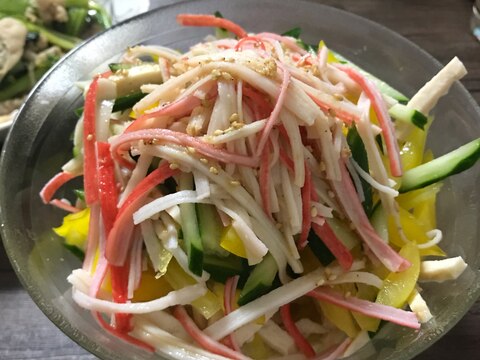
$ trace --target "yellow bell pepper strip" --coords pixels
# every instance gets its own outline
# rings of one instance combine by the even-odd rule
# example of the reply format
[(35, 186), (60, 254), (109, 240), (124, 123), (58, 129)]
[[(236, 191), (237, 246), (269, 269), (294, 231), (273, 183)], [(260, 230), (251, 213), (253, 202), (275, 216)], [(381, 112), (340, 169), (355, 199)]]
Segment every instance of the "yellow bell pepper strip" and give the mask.
[[(413, 215), (428, 229), (432, 229), (436, 228), (436, 197), (442, 187), (442, 183), (437, 182), (420, 189), (415, 190), (402, 194), (401, 194), (396, 198), (400, 206), (407, 210), (413, 210)], [(429, 150), (427, 150), (423, 158), (423, 163), (429, 162), (434, 158), (433, 153)]]
[[(358, 312), (352, 311), (352, 315), (361, 329), (361, 330), (373, 332), (377, 330), (378, 324), (378, 320), (367, 316)], [(377, 298), (378, 291), (376, 288), (363, 284), (356, 284), (357, 288), (356, 297), (364, 300), (373, 301)]]
[[(427, 228), (412, 214), (399, 206), (400, 221), (406, 238), (416, 244), (424, 244), (430, 240), (426, 233), (432, 228)], [(389, 239), (391, 243), (401, 248), (404, 244), (400, 236), (393, 218), (389, 218), (388, 224), (389, 232)], [(425, 249), (420, 249), (420, 255), (423, 256), (432, 255), (441, 256), (445, 256), (445, 254), (441, 248), (436, 245)]]
[(420, 222), (425, 225), (425, 228), (432, 229), (436, 229), (436, 209), (435, 205), (436, 201), (435, 197), (430, 198), (432, 199), (427, 200), (419, 205), (413, 209), (413, 214), (418, 220)]
[(134, 292), (134, 295), (131, 302), (145, 302), (157, 299), (166, 295), (173, 290), (164, 276), (160, 277), (157, 277), (153, 269), (150, 266), (147, 270), (142, 272), (141, 279), (139, 286)]
[[(376, 299), (376, 303), (390, 306), (398, 308), (402, 308), (407, 302), (411, 293), (415, 288), (420, 272), (420, 253), (415, 243), (411, 242), (404, 245), (400, 250), (399, 255), (408, 260), (412, 265), (405, 271), (396, 273), (392, 272), (385, 278), (382, 287), (379, 291)], [(376, 319), (373, 319), (367, 323), (370, 330), (375, 332), (380, 324), (380, 320)]]
[(402, 272), (391, 272), (384, 281), (382, 287), (379, 291), (376, 301), (378, 303), (399, 308), (403, 307), (407, 301), (409, 296), (415, 287), (419, 276), (420, 268), (420, 253), (415, 243), (411, 242), (404, 245), (398, 254), (410, 262), (411, 266), (406, 270)]
[[(353, 338), (358, 334), (360, 330), (357, 325), (354, 318), (353, 319), (352, 313), (348, 310), (328, 302), (318, 301), (318, 304), (320, 307), (324, 316), (332, 323), (347, 335), (348, 337)], [(333, 287), (335, 289), (345, 292), (341, 284)]]
[(243, 258), (247, 258), (247, 254), (242, 241), (235, 230), (232, 225), (228, 225), (224, 230), (220, 239), (220, 245), (222, 248), (235, 255)]
[[(335, 55), (332, 51), (329, 50), (327, 56), (327, 63), (339, 63), (340, 61)], [(320, 51), (324, 46), (326, 46), (325, 42), (322, 39), (319, 43), (318, 47)]]
[(400, 155), (403, 167), (405, 171), (409, 170), (422, 164), (423, 162), (424, 151), (426, 136), (427, 131), (422, 130), (418, 128), (412, 128), (411, 132), (400, 151)]
[(400, 206), (405, 209), (408, 210), (414, 209), (423, 203), (435, 198), (442, 186), (442, 183), (435, 183), (425, 187), (421, 189), (413, 190), (409, 192), (401, 194), (397, 197), (397, 201)]
[(270, 347), (266, 345), (263, 339), (257, 334), (255, 334), (252, 341), (245, 343), (242, 349), (243, 353), (251, 358), (256, 359), (267, 359), (271, 357), (277, 355)]
[(76, 213), (69, 214), (64, 217), (62, 225), (56, 228), (52, 228), (54, 232), (65, 239), (65, 244), (70, 246), (74, 246), (83, 251), (85, 251), (87, 241), (89, 225), (90, 214), (90, 210), (91, 209), (87, 208), (83, 210)]
[[(172, 259), (169, 264), (168, 270), (164, 276), (169, 285), (175, 290), (177, 290), (196, 283), (196, 281), (182, 269), (175, 259)], [(207, 320), (217, 313), (217, 312), (222, 310), (222, 304), (212, 291), (208, 290), (206, 294), (192, 302), (192, 306), (204, 316)]]

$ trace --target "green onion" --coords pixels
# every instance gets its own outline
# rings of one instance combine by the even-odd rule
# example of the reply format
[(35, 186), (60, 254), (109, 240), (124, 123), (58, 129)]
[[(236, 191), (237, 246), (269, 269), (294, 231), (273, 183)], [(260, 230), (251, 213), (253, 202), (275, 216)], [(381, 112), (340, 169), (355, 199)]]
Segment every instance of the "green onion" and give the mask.
[(88, 14), (88, 10), (81, 8), (72, 8), (68, 10), (68, 21), (66, 24), (66, 34), (73, 36), (78, 36), (81, 32), (83, 28), (86, 23), (86, 19)]
[(48, 29), (39, 25), (23, 21), (28, 30), (37, 32), (43, 35), (49, 42), (62, 48), (66, 50), (70, 50), (74, 48), (77, 44), (81, 42), (81, 39), (71, 36), (63, 34), (53, 30)]
[(26, 11), (29, 6), (29, 0), (0, 0), (0, 13), (3, 13), (9, 15), (15, 15), (24, 16)]

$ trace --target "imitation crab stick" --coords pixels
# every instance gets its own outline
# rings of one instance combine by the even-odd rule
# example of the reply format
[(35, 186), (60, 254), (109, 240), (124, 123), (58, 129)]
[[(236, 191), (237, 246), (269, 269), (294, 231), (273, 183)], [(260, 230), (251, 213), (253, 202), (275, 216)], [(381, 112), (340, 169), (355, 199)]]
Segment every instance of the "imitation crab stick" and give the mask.
[(182, 25), (187, 26), (217, 27), (226, 29), (241, 38), (247, 37), (247, 32), (243, 28), (229, 20), (211, 15), (205, 14), (179, 14), (176, 18), (177, 22)]

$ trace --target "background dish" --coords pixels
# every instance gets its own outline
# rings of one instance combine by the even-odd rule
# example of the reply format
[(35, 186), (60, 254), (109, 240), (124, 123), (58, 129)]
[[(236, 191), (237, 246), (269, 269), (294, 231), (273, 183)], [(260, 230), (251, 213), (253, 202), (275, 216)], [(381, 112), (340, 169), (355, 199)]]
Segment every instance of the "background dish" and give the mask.
[[(10, 256), (29, 253), (32, 244), (26, 240), (32, 237), (38, 239), (41, 232), (48, 229), (61, 216), (58, 212), (38, 206), (40, 202), (36, 195), (40, 187), (68, 155), (51, 157), (58, 150), (68, 146), (68, 137), (59, 138), (54, 135), (64, 133), (74, 125), (65, 121), (58, 124), (58, 119), (74, 107), (80, 93), (69, 89), (69, 82), (88, 75), (92, 64), (100, 63), (121, 51), (121, 47), (139, 41), (138, 35), (148, 30), (157, 33), (156, 42), (183, 48), (207, 34), (210, 30), (182, 29), (174, 23), (174, 14), (180, 11), (194, 11), (190, 7), (198, 7), (203, 12), (212, 12), (219, 9), (227, 16), (239, 22), (252, 31), (267, 29), (280, 32), (301, 23), (307, 41), (316, 41), (320, 35), (336, 50), (355, 59), (368, 70), (389, 81), (409, 95), (438, 69), (438, 65), (427, 55), (390, 32), (356, 17), (311, 3), (279, 6), (272, 1), (263, 3), (257, 9), (259, 18), (266, 19), (264, 24), (256, 23), (248, 10), (253, 1), (220, 5), (213, 2), (202, 1), (187, 5), (183, 3), (167, 7), (156, 16), (162, 16), (162, 24), (152, 14), (137, 20), (132, 20), (108, 34), (101, 35), (93, 42), (86, 44), (63, 62), (37, 90), (25, 107), (20, 121), (16, 123), (7, 145), (11, 152), (4, 155), (4, 165), (0, 179), (4, 185), (0, 192), (3, 209), (9, 208), (9, 213), (1, 213), (7, 225), (3, 230)], [(74, 312), (65, 317), (59, 312), (67, 312), (73, 308), (59, 297), (67, 287), (64, 279), (67, 271), (68, 262), (73, 260), (65, 253), (53, 254), (61, 248), (48, 246), (48, 253), (37, 244), (41, 257), (35, 261), (35, 256), (30, 256), (30, 269), (28, 258), (16, 257), (15, 268), (24, 270), (20, 277), (42, 309), (67, 333), (95, 353), (105, 356), (113, 355), (77, 332), (87, 330), (89, 322)], [(465, 201), (471, 206), (467, 215), (448, 220), (451, 225), (447, 235), (459, 240), (465, 234), (464, 242), (472, 241), (468, 247), (459, 247), (457, 243), (450, 243), (451, 255), (463, 255), (475, 270), (478, 266), (478, 246), (473, 242), (478, 236), (479, 231), (475, 224), (478, 211), (478, 190), (474, 186), (479, 173), (475, 168), (472, 172), (447, 183), (447, 191), (442, 197), (440, 207), (452, 203), (455, 210), (466, 210)], [(453, 142), (449, 146), (443, 146), (449, 140), (455, 140), (457, 145), (464, 139), (470, 139), (479, 132), (479, 125), (472, 120), (479, 117), (478, 109), (462, 87), (456, 86), (449, 98), (445, 100), (437, 110), (437, 126), (432, 134), (437, 140), (431, 145), (436, 153), (443, 153), (456, 146)], [(459, 319), (468, 304), (463, 295), (455, 296), (455, 290), (470, 287), (472, 291), (469, 301), (473, 302), (478, 293), (478, 273), (471, 273), (472, 277), (454, 287), (449, 287), (450, 293), (445, 293), (448, 310), (439, 319), (445, 321), (452, 314), (452, 319)], [(118, 353), (133, 358), (122, 346), (114, 345), (107, 336), (90, 331), (91, 338), (108, 347), (114, 346)], [(65, 264), (65, 271), (57, 272), (53, 282), (45, 283), (44, 275), (60, 264)], [(408, 357), (421, 349), (422, 344), (418, 343), (401, 354)], [(7, 168), (9, 178), (25, 179), (17, 184), (7, 183)], [(348, 24), (348, 28), (340, 29), (335, 33), (330, 30), (340, 24)], [(37, 135), (22, 142), (18, 140), (28, 133)], [(441, 211), (439, 215), (446, 223), (449, 214)], [(454, 323), (446, 321), (441, 330), (446, 330)], [(453, 129), (443, 133), (439, 125), (441, 120), (441, 125)], [(436, 338), (439, 334), (424, 334), (425, 338)], [(35, 107), (41, 101), (49, 102), (39, 109)], [(107, 35), (118, 39), (116, 44), (112, 44)], [(398, 70), (401, 78), (391, 71), (392, 66)], [(53, 147), (38, 151), (41, 144)], [(382, 48), (378, 48), (377, 41), (384, 41)], [(35, 218), (39, 211), (43, 214), (41, 219)], [(74, 329), (65, 320), (77, 324)], [(41, 164), (49, 158), (48, 167)], [(463, 124), (461, 128), (453, 127), (458, 123)], [(74, 63), (83, 65), (73, 69)], [(181, 37), (182, 41), (177, 42), (175, 36)], [(349, 39), (349, 44), (338, 39)], [(384, 60), (389, 64), (383, 67)], [(103, 48), (102, 52), (93, 50)], [(412, 64), (409, 71), (404, 70)], [(443, 305), (438, 302), (437, 309)]]
[[(97, 2), (104, 6), (108, 14), (110, 14), (112, 24), (115, 24), (125, 20), (127, 18), (135, 16), (148, 10), (150, 6), (150, 0), (137, 0), (133, 2), (128, 0), (100, 0)], [(3, 142), (10, 128), (15, 116), (13, 116), (10, 120), (6, 121), (0, 121), (0, 141)]]

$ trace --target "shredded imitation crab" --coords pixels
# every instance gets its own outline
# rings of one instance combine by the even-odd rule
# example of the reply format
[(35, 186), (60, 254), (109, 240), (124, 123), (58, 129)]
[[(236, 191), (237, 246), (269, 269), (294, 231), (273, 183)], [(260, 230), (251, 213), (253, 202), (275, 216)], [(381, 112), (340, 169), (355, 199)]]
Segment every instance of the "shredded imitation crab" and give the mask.
[[(143, 349), (181, 358), (193, 353), (212, 359), (239, 359), (279, 357), (333, 359), (350, 354), (370, 344), (368, 333), (377, 331), (381, 320), (414, 329), (432, 318), (417, 282), (422, 270), (423, 256), (446, 256), (438, 246), (443, 234), (435, 225), (435, 198), (441, 184), (437, 183), (400, 195), (398, 189), (404, 173), (428, 160), (424, 149), (427, 130), (391, 117), (391, 108), (404, 101), (400, 93), (379, 88), (375, 78), (331, 52), (322, 42), (315, 51), (290, 36), (267, 33), (251, 34), (229, 20), (209, 15), (180, 14), (177, 19), (181, 25), (219, 27), (231, 33), (231, 37), (213, 38), (197, 44), (185, 53), (158, 46), (130, 47), (120, 62), (110, 65), (111, 70), (94, 77), (86, 88), (84, 109), (74, 133), (74, 157), (45, 185), (40, 194), (42, 200), (71, 213), (55, 231), (84, 254), (83, 266), (69, 275), (74, 302), (88, 310), (106, 331)], [(65, 183), (81, 175), (84, 185), (75, 202), (53, 197)], [(456, 75), (440, 75), (446, 88), (435, 99), (418, 96), (411, 100), (418, 108), (428, 101), (429, 109), (462, 73), (463, 65), (455, 60)], [(463, 268), (449, 279), (460, 276)]]

